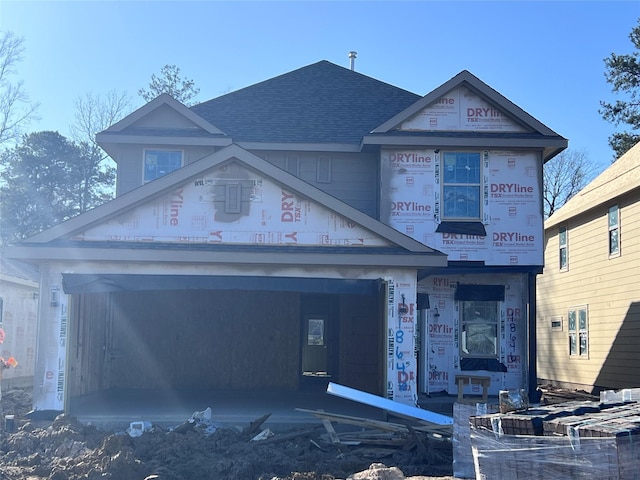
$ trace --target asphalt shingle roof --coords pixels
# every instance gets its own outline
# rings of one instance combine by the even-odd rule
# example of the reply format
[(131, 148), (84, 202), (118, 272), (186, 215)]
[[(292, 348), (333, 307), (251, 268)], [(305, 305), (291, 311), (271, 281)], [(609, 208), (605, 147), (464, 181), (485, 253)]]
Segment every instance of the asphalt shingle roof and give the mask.
[(193, 111), (237, 141), (252, 142), (319, 143), (359, 143), (364, 135), (414, 103), (422, 97), (418, 95), (326, 61), (321, 61), (191, 107)]

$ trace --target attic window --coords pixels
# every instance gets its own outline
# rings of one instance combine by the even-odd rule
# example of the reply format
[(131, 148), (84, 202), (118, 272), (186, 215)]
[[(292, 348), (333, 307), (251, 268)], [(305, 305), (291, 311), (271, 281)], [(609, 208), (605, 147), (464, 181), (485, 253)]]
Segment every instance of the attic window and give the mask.
[(182, 167), (183, 152), (179, 150), (158, 150), (144, 149), (144, 183), (157, 179)]
[(331, 183), (331, 157), (327, 155), (320, 155), (317, 159), (317, 177), (316, 179), (317, 183)]
[(225, 213), (232, 214), (237, 214), (241, 213), (242, 201), (241, 192), (242, 194), (242, 186), (238, 183), (227, 183), (225, 186)]
[(299, 157), (296, 155), (287, 155), (285, 159), (285, 170), (289, 173), (295, 176), (299, 176)]

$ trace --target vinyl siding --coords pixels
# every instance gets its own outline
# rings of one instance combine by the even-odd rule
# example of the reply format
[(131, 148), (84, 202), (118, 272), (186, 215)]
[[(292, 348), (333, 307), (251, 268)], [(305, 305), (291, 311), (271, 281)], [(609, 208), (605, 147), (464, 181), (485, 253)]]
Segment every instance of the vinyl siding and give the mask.
[[(538, 375), (540, 379), (579, 386), (589, 389), (635, 387), (640, 386), (640, 372), (637, 367), (640, 356), (640, 254), (640, 193), (636, 193), (604, 204), (588, 213), (573, 218), (548, 230), (545, 252), (545, 270), (538, 280)], [(569, 357), (567, 313), (569, 308), (586, 305), (588, 309), (589, 358)], [(620, 219), (620, 255), (609, 258), (608, 251), (608, 232), (607, 213), (610, 205), (619, 205)], [(568, 271), (560, 271), (558, 264), (558, 229), (566, 225), (568, 233)], [(551, 319), (558, 316), (563, 317), (563, 331), (551, 330)]]
[(215, 153), (216, 149), (213, 147), (187, 147), (179, 145), (159, 145), (150, 144), (146, 145), (138, 144), (124, 144), (119, 147), (119, 153), (117, 161), (118, 165), (118, 172), (116, 186), (118, 196), (128, 192), (142, 185), (143, 183), (143, 150), (148, 149), (171, 150), (179, 150), (184, 151), (183, 166), (193, 163), (211, 154)]
[[(335, 197), (349, 205), (374, 218), (378, 217), (377, 201), (378, 171), (378, 154), (364, 154), (305, 152), (265, 152), (251, 151), (256, 155), (285, 170), (285, 162), (286, 156), (297, 155), (299, 162), (299, 175), (301, 179)], [(317, 183), (317, 157), (322, 156), (331, 156), (331, 183)]]

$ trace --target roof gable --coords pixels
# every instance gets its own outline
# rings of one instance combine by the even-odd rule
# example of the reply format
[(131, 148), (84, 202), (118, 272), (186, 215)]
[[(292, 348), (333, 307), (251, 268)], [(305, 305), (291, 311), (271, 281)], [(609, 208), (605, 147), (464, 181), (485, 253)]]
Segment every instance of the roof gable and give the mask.
[[(65, 239), (125, 241), (154, 241), (192, 243), (218, 243), (291, 245), (296, 236), (306, 245), (351, 246), (366, 246), (395, 245), (412, 252), (430, 253), (434, 250), (361, 212), (235, 145), (233, 145), (134, 190), (103, 205), (30, 238), (26, 243), (44, 243)], [(230, 213), (220, 212), (220, 203), (225, 195), (234, 195), (234, 188), (239, 185), (245, 188), (243, 203)], [(200, 204), (196, 213), (191, 212), (186, 221), (179, 216), (187, 209), (186, 199)], [(188, 225), (175, 234), (167, 235), (170, 226)], [(251, 210), (251, 223), (239, 221), (246, 212), (243, 208)], [(295, 229), (284, 229), (285, 224), (295, 225)], [(286, 234), (301, 233), (288, 238), (291, 242), (286, 241)], [(313, 224), (319, 221), (320, 228)]]
[(124, 133), (128, 130), (147, 129), (158, 129), (163, 127), (167, 127), (172, 129), (199, 130), (212, 135), (220, 135), (224, 133), (168, 94), (162, 94), (157, 97), (110, 127), (102, 132), (102, 134), (117, 133)]
[(191, 107), (192, 111), (232, 136), (235, 142), (338, 143), (350, 143), (359, 145), (363, 136), (381, 123), (416, 102), (420, 96), (354, 71), (338, 66), (327, 61), (321, 61)]
[(470, 73), (466, 69), (381, 125), (374, 129), (372, 133), (387, 133), (394, 130), (409, 131), (471, 131), (516, 132), (534, 132), (548, 136), (558, 136), (558, 134), (537, 120), (505, 97)]
[(597, 207), (631, 191), (640, 188), (640, 143), (638, 143), (605, 170), (579, 192), (570, 199), (550, 217), (545, 222), (545, 229), (552, 227), (560, 223)]

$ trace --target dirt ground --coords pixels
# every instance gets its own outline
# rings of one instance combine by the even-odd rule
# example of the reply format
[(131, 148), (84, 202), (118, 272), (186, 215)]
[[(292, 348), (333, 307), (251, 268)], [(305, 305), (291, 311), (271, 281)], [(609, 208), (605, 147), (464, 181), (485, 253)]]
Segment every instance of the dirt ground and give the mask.
[(264, 440), (256, 441), (250, 425), (240, 430), (213, 427), (201, 422), (186, 423), (169, 429), (147, 424), (142, 434), (133, 437), (129, 432), (108, 432), (82, 424), (72, 417), (61, 415), (52, 421), (30, 420), (25, 416), (31, 409), (31, 396), (27, 390), (13, 389), (3, 393), (2, 410), (16, 415), (14, 432), (0, 431), (0, 480), (89, 480), (106, 479), (129, 480), (198, 480), (202, 479), (267, 480), (293, 480), (374, 479), (401, 480), (452, 479), (452, 451), (450, 439), (438, 439), (425, 432), (382, 434), (374, 432), (361, 436), (359, 445), (333, 444), (320, 419), (316, 428), (306, 426), (278, 432)]

